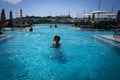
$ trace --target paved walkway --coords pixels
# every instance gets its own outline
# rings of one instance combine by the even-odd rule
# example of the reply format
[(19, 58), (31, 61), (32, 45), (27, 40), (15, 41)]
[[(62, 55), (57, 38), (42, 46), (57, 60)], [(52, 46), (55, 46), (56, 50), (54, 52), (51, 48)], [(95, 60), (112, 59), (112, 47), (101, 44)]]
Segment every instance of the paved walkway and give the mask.
[(0, 38), (2, 37), (6, 37), (5, 36), (3, 33), (1, 36), (0, 34)]
[(120, 37), (115, 37), (112, 35), (98, 35), (101, 37), (108, 39), (115, 41), (120, 42)]
[(116, 38), (112, 36), (114, 35), (97, 35), (92, 37), (95, 38), (99, 40), (104, 41), (104, 42), (112, 45), (120, 48), (120, 38)]

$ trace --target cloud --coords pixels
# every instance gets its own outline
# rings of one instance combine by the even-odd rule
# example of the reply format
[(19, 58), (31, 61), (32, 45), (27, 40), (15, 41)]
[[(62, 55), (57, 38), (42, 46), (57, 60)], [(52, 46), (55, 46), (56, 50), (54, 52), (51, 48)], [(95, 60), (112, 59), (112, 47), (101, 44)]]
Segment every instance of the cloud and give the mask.
[(23, 0), (2, 0), (11, 4), (17, 4), (21, 2)]

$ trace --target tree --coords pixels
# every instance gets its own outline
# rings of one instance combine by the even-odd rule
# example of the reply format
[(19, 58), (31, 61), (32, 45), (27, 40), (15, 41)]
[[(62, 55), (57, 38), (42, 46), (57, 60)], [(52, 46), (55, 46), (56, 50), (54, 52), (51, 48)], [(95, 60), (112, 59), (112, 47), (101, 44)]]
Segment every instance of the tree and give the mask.
[(5, 11), (6, 10), (2, 9), (1, 16), (1, 24), (4, 25), (6, 20)]
[(120, 25), (120, 10), (119, 10), (116, 17), (117, 25)]
[(9, 17), (11, 21), (13, 18), (12, 11), (10, 11), (10, 17)]
[(12, 26), (13, 24), (13, 18), (12, 11), (10, 11), (9, 18), (9, 26)]

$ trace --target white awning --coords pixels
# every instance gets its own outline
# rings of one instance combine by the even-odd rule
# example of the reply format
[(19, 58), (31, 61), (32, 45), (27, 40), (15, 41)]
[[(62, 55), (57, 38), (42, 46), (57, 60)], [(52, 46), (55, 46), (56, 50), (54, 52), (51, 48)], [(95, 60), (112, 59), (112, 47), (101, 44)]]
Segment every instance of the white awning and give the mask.
[(90, 13), (87, 13), (82, 15), (86, 16), (92, 16), (92, 14)]
[(109, 13), (107, 14), (103, 14), (106, 16), (116, 16), (116, 14)]
[(95, 11), (90, 12), (92, 13), (96, 13), (94, 14), (101, 13), (110, 13), (108, 11), (97, 10)]

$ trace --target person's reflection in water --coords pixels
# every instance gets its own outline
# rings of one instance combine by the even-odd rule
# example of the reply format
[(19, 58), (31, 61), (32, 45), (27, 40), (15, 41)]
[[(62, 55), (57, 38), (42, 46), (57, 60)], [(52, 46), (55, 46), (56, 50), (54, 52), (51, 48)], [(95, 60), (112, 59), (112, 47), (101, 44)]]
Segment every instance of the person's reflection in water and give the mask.
[(52, 46), (54, 48), (60, 48), (61, 46), (61, 44), (59, 43), (55, 44), (57, 43), (53, 43)]
[(55, 61), (56, 61), (61, 64), (65, 64), (67, 61), (66, 56), (63, 50), (62, 49), (60, 43), (58, 46), (54, 47), (51, 48), (53, 49), (51, 55), (50, 53), (51, 57), (50, 58)]

